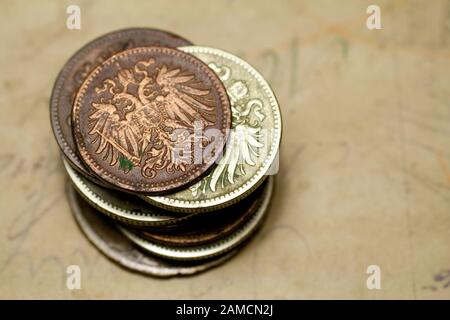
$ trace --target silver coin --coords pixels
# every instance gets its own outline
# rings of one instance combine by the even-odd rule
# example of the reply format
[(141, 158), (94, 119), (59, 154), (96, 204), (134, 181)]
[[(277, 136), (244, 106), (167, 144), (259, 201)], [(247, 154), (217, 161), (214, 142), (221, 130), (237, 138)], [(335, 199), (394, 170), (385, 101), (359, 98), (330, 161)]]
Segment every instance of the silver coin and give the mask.
[(223, 157), (212, 171), (195, 184), (178, 192), (155, 196), (143, 195), (143, 199), (156, 206), (175, 211), (185, 212), (208, 211), (216, 210), (233, 204), (245, 197), (258, 187), (271, 173), (271, 168), (278, 154), (282, 131), (282, 121), (279, 105), (273, 92), (269, 85), (259, 72), (245, 61), (227, 52), (213, 48), (191, 46), (177, 48), (195, 56), (214, 70), (224, 84), (231, 103), (232, 117), (232, 128)]
[(158, 277), (166, 277), (188, 275), (192, 275), (206, 270), (219, 265), (231, 258), (238, 251), (236, 250), (216, 258), (204, 261), (186, 262), (182, 263), (174, 261), (168, 261), (142, 252), (136, 248), (132, 242), (116, 229), (112, 221), (100, 214), (77, 194), (72, 185), (68, 184), (67, 193), (74, 217), (82, 231), (86, 236), (96, 247), (105, 256), (121, 266), (130, 270), (141, 273)]
[(229, 235), (215, 242), (204, 245), (184, 247), (177, 247), (165, 245), (151, 241), (130, 230), (124, 228), (118, 225), (119, 230), (138, 246), (151, 253), (164, 258), (178, 260), (196, 260), (209, 258), (223, 254), (235, 248), (253, 234), (254, 234), (264, 217), (268, 207), (273, 190), (274, 178), (269, 177), (263, 191), (261, 204), (252, 217), (247, 220), (241, 227)]
[(63, 162), (66, 170), (75, 188), (82, 197), (91, 205), (101, 212), (116, 220), (129, 225), (151, 227), (166, 226), (179, 224), (193, 217), (195, 214), (178, 214), (172, 215), (168, 212), (160, 208), (154, 207), (137, 197), (101, 187), (91, 182), (75, 170), (69, 165), (68, 161), (63, 158)]

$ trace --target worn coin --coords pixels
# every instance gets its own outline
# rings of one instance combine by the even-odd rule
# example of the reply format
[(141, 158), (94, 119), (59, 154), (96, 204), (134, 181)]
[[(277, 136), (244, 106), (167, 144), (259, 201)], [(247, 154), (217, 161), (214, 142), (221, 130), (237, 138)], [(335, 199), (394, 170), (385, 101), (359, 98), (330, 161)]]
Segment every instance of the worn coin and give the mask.
[(123, 233), (138, 246), (151, 253), (168, 259), (181, 260), (196, 260), (209, 258), (223, 254), (233, 249), (255, 233), (264, 217), (269, 204), (273, 189), (274, 177), (269, 177), (263, 191), (261, 204), (253, 215), (243, 224), (236, 230), (227, 236), (214, 242), (202, 245), (184, 247), (163, 245), (143, 237), (134, 231), (118, 226), (119, 230)]
[(63, 159), (63, 163), (73, 185), (80, 195), (92, 206), (101, 212), (116, 220), (129, 225), (150, 227), (167, 226), (179, 223), (188, 218), (189, 215), (175, 215), (165, 210), (150, 205), (137, 197), (121, 192), (109, 189), (103, 188), (91, 182), (72, 168), (69, 164), (67, 160)]
[(269, 85), (258, 71), (243, 60), (229, 53), (213, 48), (192, 46), (179, 49), (196, 56), (203, 61), (218, 74), (225, 86), (230, 99), (232, 110), (232, 128), (224, 155), (217, 166), (203, 179), (188, 188), (174, 193), (157, 196), (145, 196), (144, 199), (155, 205), (172, 210), (187, 212), (203, 210), (208, 211), (233, 204), (256, 188), (271, 173), (271, 167), (277, 157), (281, 138), (282, 124), (279, 106), (274, 94)]
[(50, 101), (50, 114), (53, 131), (57, 142), (64, 155), (75, 169), (95, 182), (101, 184), (103, 183), (90, 171), (85, 167), (76, 150), (73, 138), (70, 117), (75, 96), (80, 86), (87, 76), (99, 65), (114, 54), (130, 48), (145, 46), (153, 46), (176, 47), (184, 45), (192, 45), (189, 41), (169, 32), (159, 30), (144, 28), (131, 28), (117, 31), (104, 35), (88, 43), (71, 57), (64, 66), (57, 78), (54, 85)]
[(231, 258), (238, 250), (232, 251), (224, 255), (207, 260), (202, 261), (184, 262), (168, 261), (142, 252), (136, 248), (132, 242), (116, 229), (112, 221), (98, 213), (94, 208), (89, 205), (81, 198), (69, 183), (67, 191), (70, 205), (74, 216), (79, 226), (88, 239), (100, 252), (113, 261), (123, 267), (133, 271), (157, 277), (165, 277), (191, 275), (198, 273), (219, 265)]
[[(136, 228), (144, 228), (150, 231), (161, 231), (168, 232), (175, 230), (178, 232), (192, 228), (192, 225), (202, 225), (216, 221), (220, 221), (227, 216), (226, 212), (219, 210), (212, 212), (205, 213), (201, 212), (183, 213), (179, 213), (165, 210), (151, 205), (136, 196), (106, 188), (96, 185), (80, 174), (69, 165), (67, 160), (63, 159), (64, 166), (75, 189), (91, 206), (115, 220)], [(257, 191), (230, 208), (233, 211), (241, 212), (252, 205), (257, 197)]]
[[(106, 60), (89, 75), (80, 88), (73, 107), (72, 120), (75, 141), (82, 159), (91, 170), (109, 183), (130, 192), (153, 193), (168, 192), (189, 184), (203, 175), (221, 155), (231, 123), (231, 114), (229, 100), (223, 84), (214, 72), (205, 64), (191, 55), (175, 49), (160, 47), (143, 47), (123, 51)], [(224, 139), (214, 139), (204, 134), (210, 129), (218, 130)], [(208, 150), (207, 157), (195, 158), (196, 152)]]
[(264, 183), (248, 197), (235, 205), (222, 210), (224, 212), (203, 215), (201, 219), (196, 219), (185, 224), (183, 230), (148, 230), (144, 229), (137, 232), (138, 234), (152, 242), (159, 243), (163, 245), (174, 246), (197, 246), (207, 244), (216, 241), (227, 236), (236, 230), (245, 223), (256, 211), (260, 206), (263, 199), (261, 195), (265, 187)]

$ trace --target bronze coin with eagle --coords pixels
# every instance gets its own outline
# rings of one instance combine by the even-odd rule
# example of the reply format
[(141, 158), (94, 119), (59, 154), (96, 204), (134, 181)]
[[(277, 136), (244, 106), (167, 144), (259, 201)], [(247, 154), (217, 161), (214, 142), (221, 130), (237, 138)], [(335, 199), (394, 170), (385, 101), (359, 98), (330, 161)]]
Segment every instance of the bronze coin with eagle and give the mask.
[(91, 41), (75, 53), (66, 63), (56, 79), (53, 89), (50, 101), (50, 112), (51, 122), (54, 134), (60, 148), (66, 159), (68, 159), (71, 166), (88, 178), (98, 184), (106, 185), (86, 168), (78, 155), (72, 133), (71, 118), (72, 107), (77, 91), (87, 76), (98, 66), (114, 54), (134, 47), (153, 46), (175, 47), (191, 45), (191, 42), (179, 36), (169, 32), (150, 28), (130, 28), (112, 32), (99, 37)]
[(221, 156), (231, 123), (231, 112), (227, 92), (218, 76), (204, 62), (189, 54), (175, 49), (155, 46), (130, 49), (116, 54), (101, 64), (88, 76), (79, 89), (72, 109), (72, 122), (74, 138), (80, 155), (85, 164), (102, 179), (115, 186), (127, 191), (151, 194), (170, 192), (193, 183), (203, 176)]

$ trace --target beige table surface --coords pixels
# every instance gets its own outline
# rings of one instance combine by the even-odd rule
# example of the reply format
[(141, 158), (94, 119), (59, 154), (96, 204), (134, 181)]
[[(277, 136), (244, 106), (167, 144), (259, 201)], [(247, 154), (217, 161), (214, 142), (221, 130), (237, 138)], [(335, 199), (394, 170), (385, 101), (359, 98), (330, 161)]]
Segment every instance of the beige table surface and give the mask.
[[(450, 246), (450, 1), (311, 1), (0, 1), (0, 143), (0, 298), (156, 298), (450, 298)], [(48, 101), (56, 75), (68, 57), (88, 41), (106, 32), (132, 26), (158, 27), (178, 33), (200, 45), (218, 47), (240, 55), (258, 68), (271, 83), (279, 99), (284, 118), (280, 173), (277, 178), (278, 186), (267, 223), (254, 240), (236, 257), (223, 266), (197, 276), (159, 280), (129, 272), (108, 261), (83, 236), (72, 217), (64, 191), (65, 175), (49, 123)], [(382, 30), (369, 31), (366, 27), (366, 7), (373, 2), (382, 9)], [(83, 20), (81, 30), (68, 30), (65, 26), (68, 4), (79, 4)], [(78, 264), (82, 272), (82, 290), (66, 289), (66, 266)], [(368, 290), (366, 269), (370, 264), (381, 267), (381, 290)]]

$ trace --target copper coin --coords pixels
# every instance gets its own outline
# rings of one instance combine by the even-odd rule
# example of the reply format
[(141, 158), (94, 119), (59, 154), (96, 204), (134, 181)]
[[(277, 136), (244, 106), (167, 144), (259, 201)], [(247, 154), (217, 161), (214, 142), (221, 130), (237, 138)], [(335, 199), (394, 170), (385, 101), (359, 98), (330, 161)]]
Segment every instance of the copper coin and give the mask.
[[(127, 191), (146, 193), (159, 193), (171, 191), (191, 183), (205, 174), (218, 158), (223, 150), (231, 122), (230, 105), (226, 91), (218, 76), (203, 62), (191, 55), (175, 49), (160, 47), (143, 47), (123, 51), (111, 57), (94, 70), (87, 78), (79, 89), (72, 111), (72, 119), (74, 138), (82, 159), (89, 168), (107, 182)], [(207, 133), (212, 131), (221, 133), (210, 137)]]
[(145, 230), (146, 231), (138, 231), (143, 237), (151, 241), (165, 245), (172, 246), (194, 246), (203, 245), (220, 239), (230, 234), (247, 221), (256, 211), (260, 206), (263, 199), (262, 193), (265, 187), (266, 182), (249, 196), (238, 203), (227, 208), (210, 213), (204, 215), (187, 223), (183, 226), (183, 230), (165, 230), (165, 232)]
[(71, 115), (73, 103), (77, 92), (80, 86), (87, 76), (99, 65), (114, 54), (130, 48), (145, 46), (154, 46), (175, 47), (192, 44), (189, 41), (169, 32), (145, 28), (131, 28), (117, 31), (104, 35), (88, 43), (71, 57), (64, 66), (56, 80), (53, 89), (50, 102), (50, 114), (53, 131), (57, 142), (60, 148), (72, 167), (94, 182), (101, 183), (99, 179), (91, 172), (86, 168), (77, 153), (72, 133), (71, 120)]
[(226, 254), (206, 260), (200, 261), (188, 261), (184, 262), (170, 261), (157, 257), (141, 251), (115, 227), (111, 220), (103, 216), (81, 198), (70, 184), (68, 184), (67, 192), (70, 206), (72, 210), (74, 217), (80, 228), (89, 240), (104, 255), (111, 260), (123, 267), (133, 271), (157, 277), (165, 277), (191, 275), (208, 270), (223, 263), (235, 255), (238, 249)]

